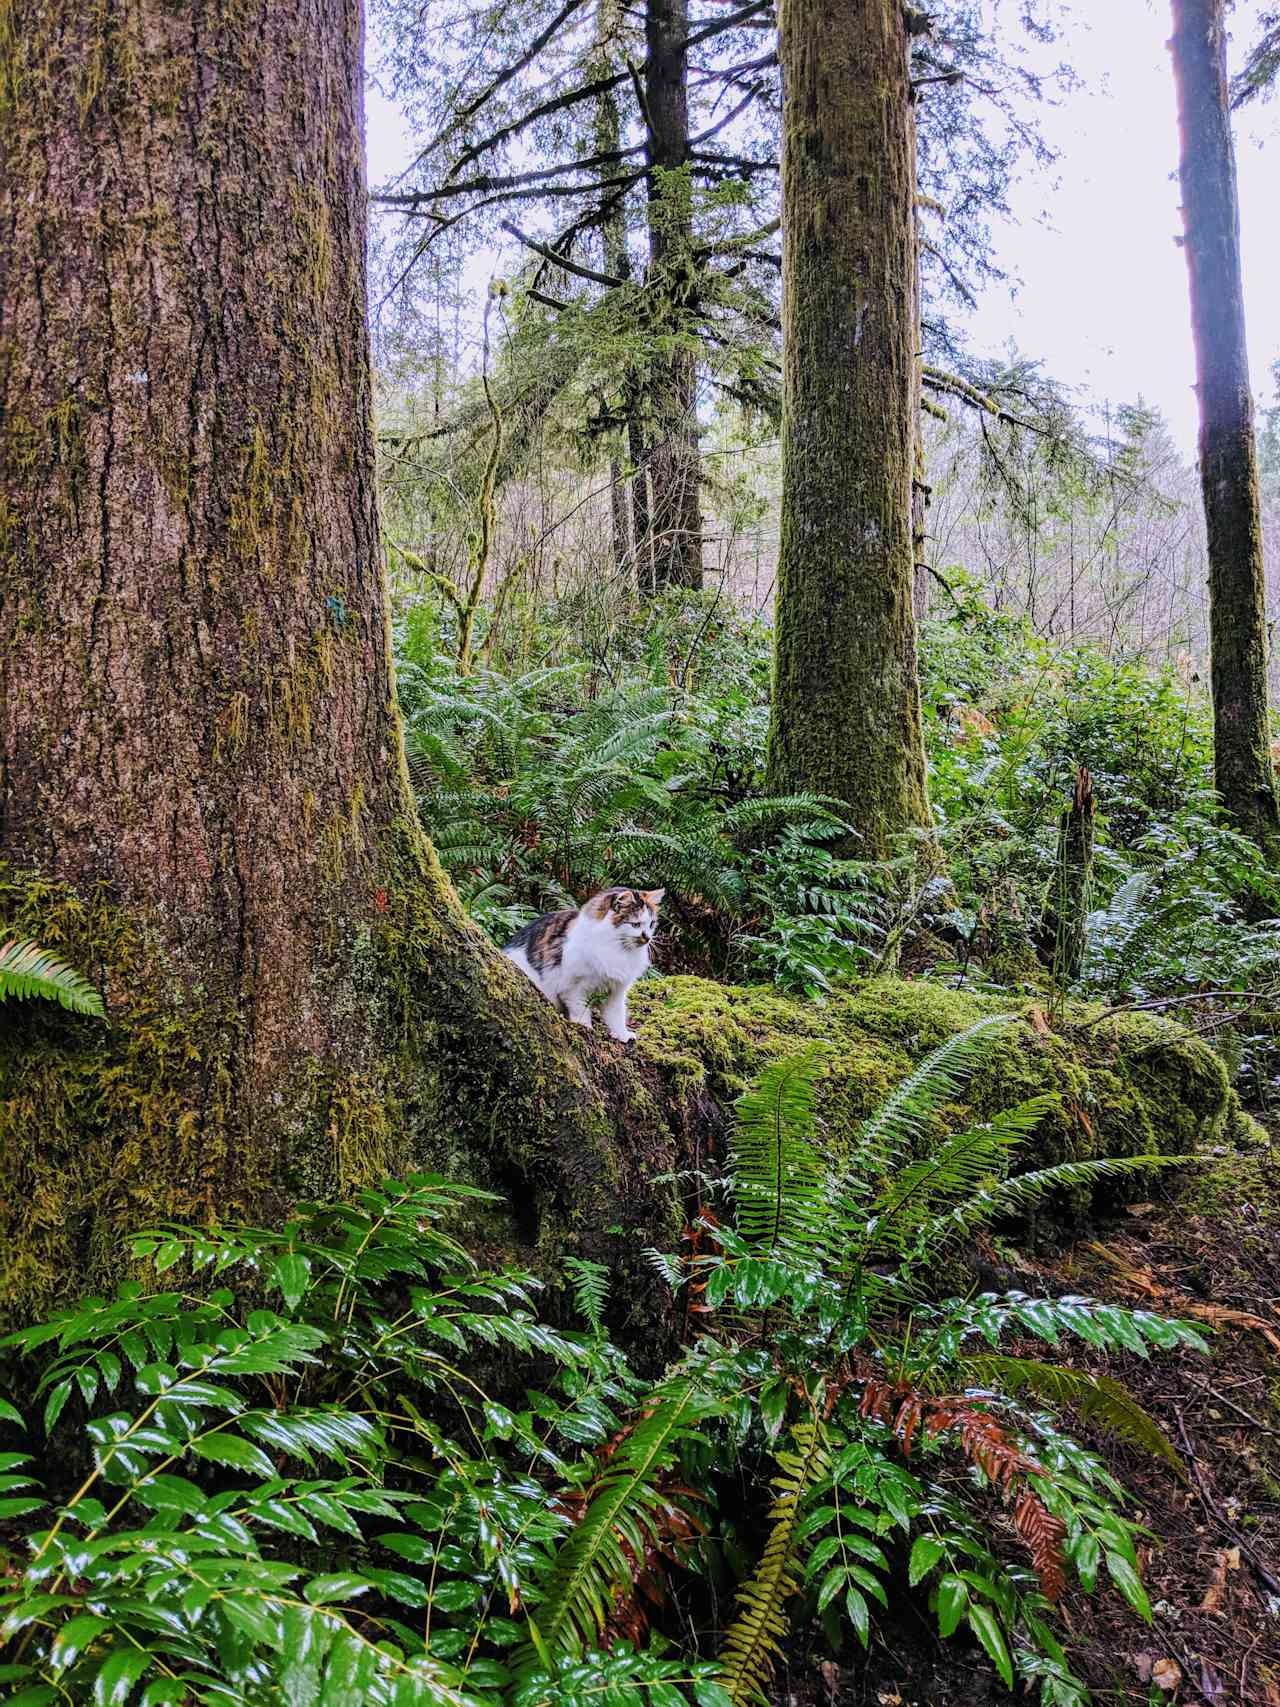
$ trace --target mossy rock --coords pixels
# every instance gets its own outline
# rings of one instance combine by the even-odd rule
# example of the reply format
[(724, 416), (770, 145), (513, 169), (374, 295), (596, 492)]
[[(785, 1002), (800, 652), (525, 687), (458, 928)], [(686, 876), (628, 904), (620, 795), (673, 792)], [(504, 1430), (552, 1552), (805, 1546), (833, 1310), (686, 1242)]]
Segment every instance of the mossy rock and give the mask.
[(811, 1042), (826, 1041), (833, 1047), (818, 1099), (826, 1140), (836, 1148), (924, 1055), (979, 1020), (1004, 1012), (1010, 1016), (966, 1088), (964, 1103), (942, 1111), (943, 1128), (955, 1129), (961, 1122), (986, 1119), (1033, 1096), (1052, 1092), (1058, 1101), (1023, 1154), (1025, 1165), (1146, 1154), (1183, 1154), (1230, 1141), (1254, 1125), (1240, 1110), (1222, 1062), (1211, 1049), (1172, 1020), (1136, 1013), (1107, 1016), (1100, 1007), (1074, 1006), (1052, 1020), (1033, 1001), (977, 995), (921, 980), (880, 980), (834, 995), (822, 1006), (781, 995), (774, 989), (728, 987), (695, 977), (674, 977), (645, 982), (632, 994), (639, 1053), (687, 1092), (701, 1090), (723, 1105), (729, 1103), (765, 1065)]

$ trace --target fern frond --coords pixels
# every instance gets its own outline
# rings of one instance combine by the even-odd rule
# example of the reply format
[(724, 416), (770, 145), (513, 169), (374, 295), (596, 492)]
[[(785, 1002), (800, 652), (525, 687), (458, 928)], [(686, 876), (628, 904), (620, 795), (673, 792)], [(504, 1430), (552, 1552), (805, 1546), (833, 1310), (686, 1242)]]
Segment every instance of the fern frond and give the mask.
[(738, 1231), (753, 1256), (765, 1257), (817, 1252), (821, 1247), (827, 1209), (824, 1168), (814, 1145), (816, 1086), (829, 1054), (827, 1044), (816, 1045), (769, 1065), (736, 1101), (736, 1123), (729, 1154), (736, 1198)]
[(1185, 1463), (1156, 1420), (1112, 1377), (1028, 1359), (983, 1352), (963, 1358), (958, 1366), (968, 1385), (1011, 1395), (1030, 1393), (1053, 1404), (1074, 1404), (1082, 1419), (1104, 1429), (1133, 1446), (1170, 1463), (1182, 1477), (1186, 1475)]
[(34, 943), (12, 940), (0, 946), (0, 1002), (12, 997), (17, 999), (40, 998), (56, 1002), (72, 1011), (101, 1018), (106, 1016), (100, 995), (81, 975), (57, 956)]
[(1197, 1159), (1192, 1155), (1164, 1156), (1144, 1156), (1090, 1159), (1059, 1164), (1013, 1176), (979, 1192), (969, 1201), (934, 1219), (926, 1230), (926, 1239), (930, 1242), (962, 1232), (969, 1232), (1002, 1216), (1015, 1214), (1031, 1207), (1050, 1192), (1094, 1185), (1103, 1179), (1171, 1166), (1184, 1165)]
[(612, 834), (609, 839), (615, 850), (626, 849), (625, 860), (630, 871), (643, 871), (648, 877), (687, 897), (697, 897), (711, 905), (731, 909), (740, 901), (743, 887), (741, 875), (726, 861), (724, 844), (715, 833), (681, 827), (677, 834), (628, 826)]
[(655, 1481), (671, 1465), (680, 1441), (722, 1406), (691, 1377), (680, 1373), (654, 1391), (642, 1417), (620, 1443), (597, 1484), (583, 1517), (562, 1543), (556, 1555), (547, 1592), (537, 1615), (540, 1639), (548, 1652), (577, 1652), (597, 1636), (606, 1621), (617, 1590), (631, 1581), (636, 1561), (645, 1557), (646, 1539), (655, 1532), (657, 1512), (668, 1500)]
[(652, 752), (667, 729), (673, 714), (668, 708), (626, 723), (589, 748), (586, 756), (594, 765), (603, 766), (624, 763), (643, 753)]
[(948, 1138), (926, 1157), (911, 1164), (896, 1175), (875, 1206), (870, 1252), (901, 1248), (908, 1235), (920, 1226), (930, 1228), (937, 1223), (929, 1210), (940, 1200), (973, 1199), (976, 1194), (992, 1198), (998, 1188), (987, 1183), (1004, 1175), (1009, 1153), (1035, 1129), (1058, 1100), (1052, 1093), (1030, 1099), (998, 1115), (992, 1121)]
[(410, 781), (415, 793), (424, 794), (439, 790), (442, 785), (458, 785), (467, 781), (468, 759), (443, 732), (428, 728), (410, 726), (405, 729), (405, 752)]
[(737, 1590), (738, 1615), (727, 1631), (721, 1656), (721, 1683), (734, 1707), (765, 1707), (769, 1700), (768, 1686), (789, 1624), (783, 1604), (798, 1588), (799, 1523), (805, 1497), (826, 1472), (827, 1454), (823, 1427), (815, 1416), (796, 1423), (792, 1435), (793, 1449), (777, 1453), (779, 1473), (772, 1483), (775, 1495), (770, 1514), (771, 1526), (764, 1552), (753, 1576)]
[(607, 1305), (610, 1275), (607, 1267), (597, 1262), (567, 1255), (564, 1260), (565, 1269), (573, 1286), (575, 1305), (579, 1313), (597, 1334), (602, 1328), (604, 1312)]
[(877, 1177), (889, 1171), (915, 1143), (938, 1108), (958, 1095), (992, 1040), (992, 1033), (1013, 1023), (1011, 1014), (999, 1014), (979, 1021), (944, 1042), (915, 1067), (862, 1126), (854, 1151), (853, 1167)]
[(769, 825), (802, 821), (827, 830), (841, 822), (835, 811), (841, 804), (836, 798), (816, 794), (803, 793), (789, 796), (755, 796), (736, 802), (721, 815), (721, 823), (728, 834), (739, 833)]

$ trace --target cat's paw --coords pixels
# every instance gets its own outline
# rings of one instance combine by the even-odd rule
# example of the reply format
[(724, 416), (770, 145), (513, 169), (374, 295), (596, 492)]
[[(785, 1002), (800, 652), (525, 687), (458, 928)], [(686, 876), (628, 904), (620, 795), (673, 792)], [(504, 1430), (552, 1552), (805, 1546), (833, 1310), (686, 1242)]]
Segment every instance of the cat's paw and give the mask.
[(567, 1017), (574, 1023), (590, 1031), (593, 1027), (593, 1016), (589, 1010), (579, 1014), (570, 1012)]
[(638, 1033), (628, 1029), (620, 1030), (610, 1029), (610, 1035), (614, 1040), (625, 1043), (635, 1042)]

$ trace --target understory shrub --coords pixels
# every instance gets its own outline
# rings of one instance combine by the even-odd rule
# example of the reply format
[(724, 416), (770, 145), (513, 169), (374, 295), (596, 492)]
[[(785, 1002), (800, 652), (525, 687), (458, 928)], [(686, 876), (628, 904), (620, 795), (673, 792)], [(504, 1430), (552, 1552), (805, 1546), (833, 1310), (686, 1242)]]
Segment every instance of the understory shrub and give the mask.
[(900, 965), (978, 989), (1050, 989), (1059, 919), (1059, 822), (1080, 765), (1090, 770), (1098, 815), (1085, 959), (1073, 987), (1079, 994), (1124, 1002), (1219, 989), (1280, 990), (1280, 882), (1254, 845), (1223, 822), (1212, 789), (1212, 724), (1202, 691), (1171, 669), (1113, 660), (1091, 645), (1052, 646), (1024, 623), (968, 601), (957, 617), (925, 623), (921, 645), (922, 696), (935, 826), (884, 862), (851, 858), (838, 803), (811, 796), (770, 800), (763, 792), (768, 709), (769, 629), (710, 598), (662, 601), (574, 648), (571, 612), (549, 611), (532, 668), (459, 672), (410, 604), (397, 620), (398, 676), (412, 772), (423, 820), (471, 911), (502, 942), (536, 912), (574, 904), (615, 881), (669, 889), (660, 965), (740, 982), (767, 981), (819, 1000), (832, 985)]

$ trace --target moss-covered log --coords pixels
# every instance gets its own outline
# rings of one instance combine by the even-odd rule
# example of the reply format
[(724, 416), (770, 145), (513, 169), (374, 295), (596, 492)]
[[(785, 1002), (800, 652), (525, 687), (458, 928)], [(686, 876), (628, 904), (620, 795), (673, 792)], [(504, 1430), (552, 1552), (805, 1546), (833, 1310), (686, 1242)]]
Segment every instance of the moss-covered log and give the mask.
[(820, 1039), (833, 1045), (818, 1096), (825, 1143), (836, 1149), (926, 1053), (982, 1018), (1008, 1012), (1014, 1023), (996, 1033), (990, 1052), (966, 1089), (964, 1104), (942, 1111), (943, 1127), (953, 1130), (961, 1120), (984, 1119), (1033, 1096), (1053, 1092), (1058, 1102), (1028, 1145), (1023, 1165), (1113, 1156), (1188, 1154), (1226, 1141), (1256, 1139), (1257, 1128), (1240, 1109), (1221, 1058), (1175, 1021), (1144, 1013), (1106, 1015), (1100, 1007), (1077, 1005), (1052, 1021), (1032, 1002), (949, 990), (925, 981), (881, 980), (832, 996), (822, 1007), (767, 989), (730, 988), (697, 978), (679, 977), (639, 986), (633, 997), (641, 1057), (659, 1068), (673, 1092), (687, 1098), (704, 1095), (725, 1106), (771, 1061)]
[(928, 822), (913, 613), (912, 477), (915, 465), (918, 333), (914, 212), (915, 144), (906, 30), (900, 0), (781, 0), (778, 19), (784, 95), (782, 168), (784, 398), (774, 700), (768, 759), (770, 793), (814, 790), (841, 800), (862, 854), (882, 855), (896, 831)]

